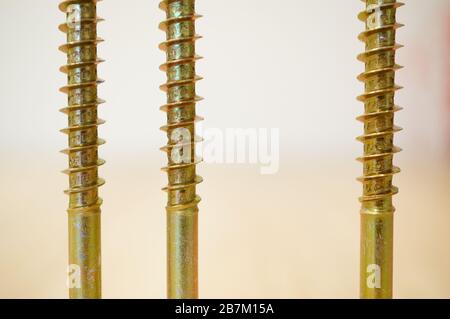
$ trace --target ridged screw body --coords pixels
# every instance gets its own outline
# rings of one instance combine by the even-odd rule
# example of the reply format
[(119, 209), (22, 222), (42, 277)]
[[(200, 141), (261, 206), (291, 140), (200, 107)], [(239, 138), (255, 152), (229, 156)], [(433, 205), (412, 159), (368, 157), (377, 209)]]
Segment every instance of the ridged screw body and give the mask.
[(363, 195), (360, 199), (362, 204), (361, 217), (360, 298), (392, 298), (393, 270), (393, 217), (395, 209), (392, 203), (392, 198), (399, 190), (392, 184), (393, 176), (401, 170), (393, 165), (393, 155), (401, 150), (393, 144), (395, 133), (402, 130), (394, 125), (394, 113), (402, 109), (394, 104), (395, 92), (401, 88), (395, 84), (395, 73), (400, 67), (395, 62), (396, 49), (402, 47), (396, 43), (396, 30), (403, 25), (396, 23), (396, 9), (402, 5), (395, 0), (366, 0), (366, 10), (360, 13), (358, 18), (366, 23), (366, 31), (360, 34), (359, 39), (365, 42), (365, 52), (359, 55), (358, 59), (365, 63), (365, 72), (358, 77), (365, 85), (365, 93), (357, 98), (364, 103), (365, 114), (358, 118), (364, 125), (364, 135), (358, 138), (364, 145), (364, 156), (358, 159), (363, 163), (364, 176), (359, 179), (363, 184)]
[(195, 0), (165, 0), (160, 3), (160, 8), (166, 12), (166, 20), (160, 24), (160, 29), (166, 32), (166, 41), (160, 45), (160, 49), (166, 52), (166, 63), (159, 68), (167, 74), (167, 81), (161, 88), (167, 95), (167, 104), (161, 107), (162, 111), (167, 112), (167, 125), (161, 128), (167, 133), (168, 143), (162, 150), (168, 153), (168, 166), (162, 169), (168, 173), (168, 185), (164, 190), (168, 192), (167, 215), (167, 288), (168, 299), (189, 299), (198, 298), (198, 204), (200, 200), (196, 193), (196, 187), (202, 180), (196, 173), (196, 166), (201, 160), (195, 157), (195, 144), (201, 140), (196, 134), (195, 123), (202, 119), (196, 115), (196, 104), (201, 98), (196, 95), (196, 81), (202, 79), (196, 75), (195, 63), (200, 57), (195, 54), (195, 41), (200, 38), (195, 32), (195, 20), (201, 16), (195, 14)]
[(67, 74), (68, 84), (60, 90), (68, 95), (68, 105), (60, 111), (68, 115), (68, 128), (61, 131), (68, 135), (69, 148), (63, 151), (69, 158), (69, 168), (65, 171), (69, 176), (69, 183), (70, 187), (65, 193), (69, 195), (68, 221), (69, 233), (69, 292), (70, 298), (101, 298), (101, 285), (100, 208), (102, 201), (98, 195), (98, 187), (105, 183), (98, 175), (98, 167), (105, 162), (98, 158), (98, 146), (105, 142), (98, 138), (97, 126), (104, 122), (97, 117), (97, 105), (104, 102), (97, 97), (97, 85), (102, 82), (97, 77), (97, 64), (103, 61), (97, 58), (97, 43), (103, 41), (97, 37), (97, 23), (102, 20), (96, 16), (96, 0), (71, 0), (62, 2), (59, 7), (66, 15), (66, 23), (60, 25), (59, 29), (67, 34), (67, 41), (65, 45), (61, 46), (60, 50), (67, 54), (67, 64), (61, 67), (61, 71)]

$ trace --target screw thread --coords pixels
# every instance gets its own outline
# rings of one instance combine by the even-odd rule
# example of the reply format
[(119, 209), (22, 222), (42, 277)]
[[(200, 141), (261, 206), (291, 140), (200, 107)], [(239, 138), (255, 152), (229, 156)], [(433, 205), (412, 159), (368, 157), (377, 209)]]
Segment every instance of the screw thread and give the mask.
[(69, 264), (79, 267), (80, 274), (79, 283), (76, 278), (69, 291), (71, 298), (101, 298), (100, 238), (100, 208), (102, 201), (98, 194), (98, 188), (104, 184), (104, 180), (98, 177), (98, 167), (104, 164), (104, 161), (98, 158), (98, 147), (105, 142), (98, 138), (98, 126), (104, 123), (97, 115), (97, 108), (103, 101), (97, 97), (97, 86), (104, 81), (97, 78), (97, 65), (103, 61), (97, 57), (97, 43), (104, 41), (97, 37), (97, 23), (103, 20), (96, 16), (96, 8), (97, 0), (70, 0), (62, 2), (59, 6), (60, 10), (66, 14), (66, 23), (60, 25), (59, 29), (67, 35), (67, 43), (59, 47), (61, 51), (67, 54), (67, 64), (59, 69), (67, 75), (68, 84), (59, 90), (68, 95), (68, 105), (59, 111), (68, 115), (68, 127), (60, 131), (68, 135), (68, 148), (62, 151), (69, 156), (69, 168), (63, 172), (69, 175), (69, 189), (65, 191), (69, 198)]
[[(393, 165), (394, 154), (402, 150), (393, 144), (395, 133), (402, 129), (394, 125), (394, 114), (402, 108), (394, 104), (395, 92), (401, 88), (395, 84), (395, 72), (402, 67), (395, 63), (395, 53), (401, 46), (396, 43), (396, 30), (403, 25), (396, 23), (396, 9), (403, 5), (395, 0), (366, 0), (366, 10), (360, 13), (358, 18), (366, 24), (366, 30), (359, 35), (359, 39), (365, 43), (365, 52), (359, 55), (358, 59), (365, 63), (365, 71), (357, 77), (365, 86), (365, 93), (357, 98), (364, 103), (365, 113), (357, 119), (364, 123), (364, 134), (357, 139), (364, 144), (364, 155), (357, 159), (363, 163), (363, 176), (359, 178), (363, 185), (363, 195), (360, 199), (362, 204), (361, 229), (361, 296), (365, 298), (392, 298), (392, 266), (393, 214), (395, 210), (392, 203), (392, 196), (398, 193), (398, 188), (392, 185), (393, 176), (400, 172), (399, 168)], [(380, 271), (373, 274), (370, 269)]]
[(168, 143), (161, 150), (167, 153), (168, 165), (162, 169), (168, 173), (168, 185), (163, 190), (168, 192), (167, 215), (168, 259), (168, 298), (197, 298), (198, 294), (197, 244), (198, 210), (198, 205), (200, 198), (196, 193), (196, 185), (202, 182), (202, 178), (196, 174), (196, 165), (202, 161), (195, 153), (195, 144), (203, 140), (196, 135), (195, 123), (203, 119), (196, 115), (196, 103), (203, 98), (196, 95), (196, 82), (202, 79), (196, 73), (196, 61), (201, 58), (195, 54), (195, 43), (200, 37), (195, 32), (195, 20), (200, 17), (195, 12), (195, 0), (165, 0), (160, 3), (160, 7), (166, 14), (166, 20), (159, 24), (160, 29), (166, 32), (166, 41), (160, 44), (160, 49), (166, 52), (166, 62), (159, 68), (167, 74), (167, 82), (159, 87), (167, 94), (167, 103), (160, 108), (167, 113), (167, 125), (160, 128), (167, 133)]

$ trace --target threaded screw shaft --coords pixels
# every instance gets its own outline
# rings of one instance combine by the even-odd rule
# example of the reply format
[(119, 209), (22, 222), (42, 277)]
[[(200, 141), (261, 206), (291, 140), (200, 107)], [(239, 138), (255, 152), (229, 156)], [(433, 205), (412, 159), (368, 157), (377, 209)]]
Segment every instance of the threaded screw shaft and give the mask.
[(67, 64), (60, 68), (62, 72), (67, 74), (68, 84), (60, 90), (68, 95), (68, 106), (60, 110), (68, 116), (68, 128), (62, 130), (68, 137), (69, 148), (61, 152), (69, 155), (69, 169), (63, 172), (69, 175), (69, 189), (64, 192), (69, 195), (68, 221), (69, 229), (69, 290), (70, 298), (101, 298), (101, 283), (100, 208), (102, 201), (98, 194), (98, 188), (104, 184), (104, 180), (98, 177), (98, 167), (105, 162), (98, 158), (98, 147), (105, 142), (98, 138), (98, 125), (105, 123), (97, 117), (97, 108), (99, 104), (104, 102), (97, 97), (97, 85), (102, 82), (97, 76), (97, 66), (102, 60), (97, 58), (97, 44), (102, 41), (97, 36), (97, 23), (101, 21), (96, 14), (96, 8), (97, 0), (70, 0), (62, 2), (59, 6), (60, 10), (66, 14), (66, 23), (60, 25), (59, 29), (68, 35), (66, 45), (61, 46), (60, 50), (67, 54)]
[(394, 134), (402, 129), (394, 125), (394, 113), (402, 109), (394, 104), (395, 92), (401, 88), (395, 84), (395, 73), (400, 67), (395, 62), (395, 53), (401, 46), (396, 43), (396, 30), (403, 25), (396, 23), (396, 9), (403, 5), (395, 0), (365, 0), (366, 10), (360, 13), (358, 18), (366, 23), (366, 29), (358, 38), (365, 43), (365, 52), (359, 55), (358, 59), (365, 63), (365, 71), (357, 78), (365, 84), (365, 93), (357, 98), (364, 103), (365, 113), (357, 119), (364, 123), (364, 134), (357, 139), (364, 143), (364, 156), (358, 159), (363, 163), (363, 177), (359, 178), (363, 185), (363, 195), (360, 199), (362, 204), (361, 213), (361, 239), (360, 290), (361, 298), (392, 298), (393, 270), (393, 217), (395, 209), (392, 203), (392, 196), (398, 193), (398, 188), (392, 185), (393, 176), (401, 171), (393, 165), (393, 156), (401, 150), (393, 144)]
[(195, 157), (195, 144), (202, 140), (196, 136), (195, 123), (202, 119), (196, 115), (196, 104), (201, 98), (196, 95), (196, 82), (201, 79), (196, 74), (195, 66), (197, 60), (201, 58), (195, 54), (195, 42), (200, 38), (195, 32), (195, 20), (201, 16), (195, 14), (195, 0), (165, 0), (160, 3), (160, 8), (166, 12), (166, 20), (160, 24), (160, 29), (166, 32), (166, 41), (160, 45), (160, 49), (166, 52), (166, 63), (159, 68), (167, 74), (167, 82), (160, 87), (167, 93), (167, 104), (161, 107), (162, 111), (167, 112), (167, 125), (161, 128), (167, 133), (168, 143), (162, 150), (168, 153), (168, 166), (162, 169), (168, 173), (168, 185), (164, 190), (168, 192), (167, 217), (167, 264), (168, 272), (167, 293), (169, 298), (178, 299), (189, 299), (198, 298), (198, 204), (200, 200), (196, 193), (196, 187), (202, 180), (196, 173), (196, 165), (202, 160)]

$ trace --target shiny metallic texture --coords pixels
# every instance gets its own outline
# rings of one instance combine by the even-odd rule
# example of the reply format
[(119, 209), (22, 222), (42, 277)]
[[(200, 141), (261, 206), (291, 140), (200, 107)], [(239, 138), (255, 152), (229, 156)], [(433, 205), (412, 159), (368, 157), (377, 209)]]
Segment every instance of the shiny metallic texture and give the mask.
[(196, 95), (196, 82), (201, 79), (196, 74), (196, 61), (201, 58), (195, 54), (195, 42), (200, 38), (195, 32), (195, 20), (201, 16), (195, 14), (195, 0), (165, 0), (160, 3), (160, 8), (166, 12), (166, 20), (160, 24), (160, 29), (166, 32), (166, 41), (160, 44), (160, 49), (166, 52), (166, 62), (159, 68), (167, 74), (167, 82), (160, 87), (167, 95), (167, 103), (160, 109), (167, 113), (167, 125), (161, 128), (167, 133), (168, 143), (162, 150), (167, 152), (168, 166), (162, 169), (168, 173), (168, 185), (164, 190), (168, 192), (167, 217), (167, 298), (176, 299), (189, 299), (198, 298), (198, 205), (200, 198), (196, 193), (196, 187), (203, 179), (196, 174), (196, 165), (202, 160), (195, 157), (195, 144), (202, 140), (196, 134), (195, 123), (202, 119), (196, 115), (196, 103), (202, 99)]
[(64, 172), (69, 175), (70, 188), (65, 192), (69, 197), (68, 219), (69, 235), (69, 292), (70, 298), (101, 298), (101, 259), (100, 208), (102, 201), (98, 195), (98, 188), (104, 184), (104, 180), (98, 177), (98, 167), (105, 162), (98, 158), (98, 147), (105, 142), (98, 138), (97, 126), (105, 122), (97, 118), (97, 108), (99, 104), (104, 102), (97, 97), (97, 85), (102, 82), (97, 76), (97, 66), (102, 60), (97, 58), (97, 44), (102, 41), (97, 36), (97, 23), (103, 20), (96, 16), (97, 0), (71, 0), (62, 2), (59, 6), (60, 10), (66, 14), (66, 23), (60, 25), (59, 29), (67, 35), (67, 43), (59, 47), (61, 51), (67, 54), (67, 64), (60, 69), (67, 75), (68, 84), (60, 90), (68, 95), (68, 105), (60, 111), (68, 115), (68, 127), (62, 130), (68, 137), (69, 147), (62, 152), (69, 156), (69, 168)]
[(358, 38), (365, 43), (365, 52), (359, 55), (358, 59), (365, 63), (365, 71), (357, 78), (365, 84), (365, 93), (357, 98), (364, 103), (365, 113), (357, 119), (364, 123), (364, 134), (357, 139), (364, 143), (364, 155), (359, 159), (363, 164), (363, 177), (359, 178), (363, 185), (363, 195), (360, 199), (362, 204), (361, 213), (360, 298), (392, 298), (393, 270), (393, 216), (395, 210), (392, 203), (392, 196), (398, 193), (398, 188), (392, 185), (393, 176), (401, 170), (393, 165), (393, 156), (401, 150), (393, 144), (394, 134), (402, 129), (394, 125), (394, 113), (402, 109), (394, 104), (395, 92), (401, 88), (395, 84), (395, 73), (400, 67), (395, 62), (396, 50), (402, 47), (396, 43), (396, 30), (403, 25), (396, 23), (396, 11), (402, 4), (394, 0), (366, 0), (366, 10), (360, 13), (358, 18), (366, 24), (366, 29)]

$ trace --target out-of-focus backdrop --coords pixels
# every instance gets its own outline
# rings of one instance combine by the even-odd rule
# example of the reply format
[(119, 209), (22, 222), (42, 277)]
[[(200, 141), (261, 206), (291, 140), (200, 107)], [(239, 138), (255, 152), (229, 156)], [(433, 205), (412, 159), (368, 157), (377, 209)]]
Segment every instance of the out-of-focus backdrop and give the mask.
[[(365, 48), (356, 38), (365, 26), (355, 16), (365, 7), (361, 1), (343, 0), (303, 1), (236, 0), (218, 1), (197, 0), (197, 10), (205, 17), (198, 21), (198, 33), (205, 37), (198, 44), (198, 53), (206, 58), (198, 62), (198, 73), (206, 78), (198, 86), (198, 93), (206, 98), (198, 107), (198, 113), (206, 118), (203, 128), (280, 128), (279, 172), (272, 175), (261, 175), (257, 164), (202, 164), (199, 170), (205, 181), (198, 189), (203, 200), (200, 206), (200, 280), (201, 298), (358, 298), (359, 197), (362, 186), (354, 179), (361, 174), (361, 165), (354, 159), (362, 154), (362, 146), (355, 139), (362, 131), (362, 124), (354, 120), (364, 109), (355, 97), (363, 92), (363, 86), (355, 78), (364, 68), (355, 56)], [(0, 35), (1, 40), (0, 81), (0, 298), (66, 298), (65, 277), (67, 257), (66, 187), (69, 180), (59, 172), (67, 167), (67, 157), (57, 151), (66, 147), (66, 136), (58, 132), (66, 123), (66, 116), (57, 110), (66, 104), (66, 96), (57, 91), (67, 80), (57, 69), (65, 63), (65, 55), (56, 48), (66, 40), (56, 27), (66, 19), (53, 0), (0, 0)], [(154, 0), (109, 1), (99, 3), (98, 14), (107, 20), (99, 26), (99, 35), (106, 40), (99, 48), (99, 55), (107, 60), (99, 69), (99, 76), (107, 80), (100, 88), (100, 96), (108, 101), (100, 109), (100, 116), (108, 121), (99, 131), (108, 142), (99, 152), (108, 163), (99, 170), (108, 183), (100, 190), (104, 201), (102, 219), (103, 293), (106, 298), (165, 298), (165, 194), (161, 190), (167, 177), (158, 169), (167, 161), (158, 148), (165, 143), (165, 135), (157, 129), (165, 123), (165, 115), (158, 110), (166, 97), (157, 88), (166, 78), (157, 68), (166, 58), (156, 47), (165, 37), (157, 25), (165, 17)], [(398, 52), (398, 63), (406, 67), (398, 72), (397, 82), (406, 88), (398, 92), (397, 103), (405, 108), (395, 119), (405, 129), (396, 138), (396, 144), (405, 150), (394, 159), (403, 172), (394, 179), (401, 192), (394, 200), (397, 208), (395, 230), (395, 296), (403, 298), (450, 298), (450, 169), (449, 162), (450, 0), (409, 0), (398, 11), (398, 21), (407, 25), (398, 31), (398, 42), (406, 46)]]

